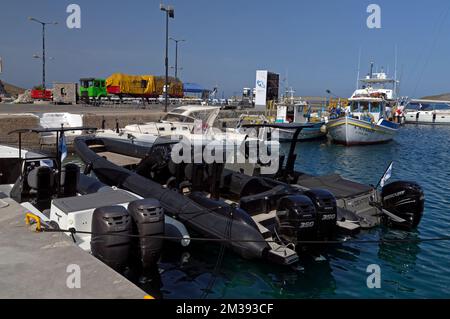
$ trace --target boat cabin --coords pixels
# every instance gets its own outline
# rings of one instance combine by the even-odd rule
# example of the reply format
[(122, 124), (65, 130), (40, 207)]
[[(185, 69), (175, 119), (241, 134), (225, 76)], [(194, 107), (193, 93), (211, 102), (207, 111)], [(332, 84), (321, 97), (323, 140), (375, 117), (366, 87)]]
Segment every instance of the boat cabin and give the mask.
[(277, 114), (276, 123), (307, 123), (309, 119), (311, 112), (311, 107), (305, 102), (300, 103), (284, 105), (279, 105), (277, 108)]

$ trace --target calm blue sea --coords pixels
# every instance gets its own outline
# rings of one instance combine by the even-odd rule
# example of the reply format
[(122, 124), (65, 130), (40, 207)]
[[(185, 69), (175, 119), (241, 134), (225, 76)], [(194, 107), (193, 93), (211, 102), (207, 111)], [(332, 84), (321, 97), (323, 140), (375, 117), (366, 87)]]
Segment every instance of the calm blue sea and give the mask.
[[(339, 246), (331, 246), (302, 256), (300, 264), (295, 268), (283, 267), (261, 262), (244, 260), (226, 250), (222, 263), (217, 262), (221, 251), (221, 246), (207, 243), (195, 244), (184, 252), (175, 246), (167, 246), (160, 265), (160, 277), (143, 287), (151, 293), (164, 298), (450, 298), (450, 242), (431, 242), (427, 243), (393, 244), (346, 244)], [(394, 160), (394, 172), (392, 180), (401, 179), (418, 181), (425, 190), (426, 198), (425, 215), (419, 228), (414, 233), (386, 229), (381, 227), (358, 235), (358, 239), (401, 238), (427, 238), (450, 234), (450, 127), (416, 126), (405, 126), (393, 142), (382, 145), (349, 148), (331, 144), (326, 141), (302, 143), (298, 148), (297, 169), (315, 174), (339, 173), (348, 178), (368, 184), (376, 184), (390, 162)], [(368, 289), (366, 282), (368, 274), (366, 270), (371, 263), (381, 266), (381, 289)]]

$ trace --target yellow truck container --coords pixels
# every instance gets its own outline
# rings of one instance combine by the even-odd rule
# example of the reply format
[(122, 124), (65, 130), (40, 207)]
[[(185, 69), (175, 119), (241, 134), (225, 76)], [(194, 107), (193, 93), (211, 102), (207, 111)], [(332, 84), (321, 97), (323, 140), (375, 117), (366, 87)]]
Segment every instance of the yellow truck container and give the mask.
[[(107, 78), (106, 83), (107, 93), (122, 96), (153, 98), (157, 98), (164, 93), (165, 78), (164, 77), (149, 75), (131, 75), (116, 73)], [(168, 92), (170, 97), (179, 98), (183, 97), (183, 86), (182, 82), (174, 78), (170, 77), (169, 80), (169, 88)]]

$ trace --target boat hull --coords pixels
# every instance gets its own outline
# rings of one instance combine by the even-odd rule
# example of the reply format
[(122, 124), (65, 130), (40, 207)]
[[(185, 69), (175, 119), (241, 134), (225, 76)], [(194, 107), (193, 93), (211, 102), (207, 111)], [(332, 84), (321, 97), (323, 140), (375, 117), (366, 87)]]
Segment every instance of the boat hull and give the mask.
[(406, 124), (422, 124), (443, 125), (450, 125), (450, 111), (435, 111), (437, 112), (429, 111), (417, 111), (415, 112), (409, 112), (405, 113), (404, 118)]
[[(310, 128), (306, 128), (301, 131), (297, 140), (300, 141), (306, 141), (323, 138), (326, 136), (326, 131), (322, 130), (322, 127), (326, 124), (323, 122), (318, 123), (314, 124), (314, 126)], [(293, 140), (295, 132), (294, 130), (290, 130), (278, 129), (274, 135), (279, 137), (278, 138), (280, 142), (289, 142)]]
[(399, 130), (379, 125), (368, 123), (368, 122), (348, 117), (330, 121), (327, 125), (328, 132), (333, 141), (339, 144), (349, 145), (347, 146), (356, 145), (366, 145), (389, 142), (394, 138), (396, 133)]

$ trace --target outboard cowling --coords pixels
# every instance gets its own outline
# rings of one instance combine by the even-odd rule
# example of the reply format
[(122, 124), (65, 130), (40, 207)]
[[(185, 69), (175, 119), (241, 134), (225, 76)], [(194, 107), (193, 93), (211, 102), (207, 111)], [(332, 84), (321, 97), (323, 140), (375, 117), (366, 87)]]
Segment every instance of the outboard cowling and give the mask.
[(146, 237), (142, 237), (135, 241), (136, 246), (138, 246), (139, 255), (143, 269), (148, 269), (155, 265), (160, 258), (163, 242), (163, 238), (153, 238), (150, 236), (164, 236), (165, 230), (164, 228), (165, 222), (164, 212), (158, 200), (154, 199), (144, 199), (129, 203), (128, 210), (133, 220), (133, 225), (134, 231), (132, 232)]
[(305, 192), (305, 195), (310, 198), (315, 206), (317, 215), (316, 224), (317, 236), (321, 239), (328, 239), (333, 238), (336, 232), (337, 228), (337, 204), (336, 199), (333, 194), (326, 190), (316, 190), (310, 190)]
[(280, 221), (280, 228), (282, 236), (286, 236), (294, 241), (307, 241), (316, 239), (316, 225), (317, 215), (315, 207), (311, 199), (303, 195), (293, 195), (284, 197), (280, 200), (277, 211), (277, 214)]
[(395, 227), (410, 229), (417, 227), (422, 219), (424, 208), (425, 197), (421, 186), (413, 182), (399, 181), (387, 185), (383, 187), (381, 195), (382, 197), (382, 208), (395, 215), (407, 221), (403, 223), (398, 223), (387, 217), (385, 219), (388, 224)]
[(92, 219), (92, 229), (91, 250), (93, 255), (115, 270), (121, 272), (127, 264), (129, 258), (131, 245), (131, 237), (127, 236), (132, 234), (132, 227), (131, 218), (127, 210), (121, 206), (112, 206), (99, 208), (94, 211)]

